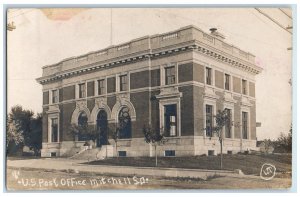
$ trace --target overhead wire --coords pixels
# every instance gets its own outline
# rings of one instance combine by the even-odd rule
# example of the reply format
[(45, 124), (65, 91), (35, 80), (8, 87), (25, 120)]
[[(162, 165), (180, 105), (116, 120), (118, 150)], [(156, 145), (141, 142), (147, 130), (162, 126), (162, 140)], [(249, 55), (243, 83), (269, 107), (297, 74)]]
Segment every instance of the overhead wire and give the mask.
[(288, 14), (281, 8), (277, 8), (288, 17), (291, 19), (293, 18)]
[(260, 9), (258, 8), (253, 8), (256, 10), (261, 14), (263, 15), (269, 19), (281, 28), (288, 32), (288, 33), (293, 34), (291, 32), (287, 30), (284, 26), (274, 19)]

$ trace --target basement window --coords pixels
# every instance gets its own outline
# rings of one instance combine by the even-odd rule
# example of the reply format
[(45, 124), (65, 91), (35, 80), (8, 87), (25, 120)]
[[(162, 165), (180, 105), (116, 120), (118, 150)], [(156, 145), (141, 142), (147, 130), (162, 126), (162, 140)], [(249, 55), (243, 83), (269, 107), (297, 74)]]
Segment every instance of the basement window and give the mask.
[(175, 150), (165, 150), (165, 156), (168, 157), (174, 157), (175, 155)]
[(126, 151), (118, 151), (119, 158), (120, 157), (126, 157), (127, 155)]
[(208, 150), (208, 156), (214, 156), (215, 154), (214, 155), (214, 150)]
[(232, 151), (227, 151), (228, 156), (229, 155), (232, 155)]
[(51, 157), (56, 157), (56, 152), (51, 152)]

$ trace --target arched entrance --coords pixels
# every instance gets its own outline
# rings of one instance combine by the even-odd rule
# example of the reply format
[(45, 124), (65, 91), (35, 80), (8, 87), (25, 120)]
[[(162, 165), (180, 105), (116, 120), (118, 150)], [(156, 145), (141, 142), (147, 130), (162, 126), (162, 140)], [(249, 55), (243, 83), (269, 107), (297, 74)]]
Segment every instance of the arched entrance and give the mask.
[(119, 113), (118, 119), (119, 123), (120, 134), (119, 132), (119, 134), (121, 139), (131, 138), (131, 119), (128, 107), (122, 107)]
[(108, 143), (108, 125), (107, 114), (105, 110), (100, 110), (97, 115), (97, 129), (98, 133), (97, 142), (97, 147), (101, 147), (101, 145), (107, 145)]

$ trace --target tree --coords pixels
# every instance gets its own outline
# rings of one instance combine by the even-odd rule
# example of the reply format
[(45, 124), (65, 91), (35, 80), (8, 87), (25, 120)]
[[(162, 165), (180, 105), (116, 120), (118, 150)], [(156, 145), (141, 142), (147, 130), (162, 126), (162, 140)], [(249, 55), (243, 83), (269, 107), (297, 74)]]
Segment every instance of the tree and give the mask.
[(22, 131), (18, 131), (18, 129), (17, 129), (15, 124), (11, 122), (7, 122), (7, 127), (6, 144), (6, 148), (10, 147), (9, 146), (9, 144), (14, 143), (16, 145), (17, 145), (21, 144), (24, 140), (23, 134)]
[(224, 168), (223, 167), (223, 137), (224, 139), (223, 133), (223, 129), (226, 125), (230, 131), (231, 127), (232, 125), (233, 127), (233, 121), (231, 121), (231, 114), (227, 112), (229, 111), (226, 109), (222, 110), (224, 111), (219, 110), (217, 114), (214, 116), (216, 124), (211, 128), (207, 128), (203, 129), (206, 130), (210, 129), (211, 133), (211, 134), (216, 133), (218, 137), (220, 144), (220, 169)]
[(282, 149), (286, 152), (290, 152), (288, 153), (292, 152), (292, 124), (291, 126), (288, 134), (281, 133), (277, 140), (276, 139), (276, 144), (279, 149)]
[(30, 129), (31, 130), (29, 134), (28, 135), (29, 139), (27, 144), (31, 150), (32, 148), (34, 152), (37, 157), (39, 151), (42, 147), (42, 120), (43, 118), (41, 113), (38, 113), (36, 117), (31, 120)]
[(32, 111), (28, 110), (24, 110), (21, 105), (16, 105), (11, 108), (11, 112), (9, 114), (9, 123), (11, 123), (15, 124), (16, 128), (20, 133), (21, 131), (24, 138), (24, 144), (26, 145), (30, 143), (31, 122), (33, 118), (34, 114)]
[(263, 142), (264, 153), (267, 154), (268, 154), (274, 150), (272, 141), (269, 139), (265, 139)]
[(95, 142), (97, 138), (97, 132), (94, 126), (88, 125), (87, 123), (85, 124), (76, 125), (78, 124), (72, 124), (70, 125), (68, 130), (73, 134), (75, 139), (78, 138), (78, 140), (83, 141), (89, 142), (87, 141), (92, 140), (95, 144)]
[(117, 144), (118, 140), (120, 137), (120, 128), (118, 127), (116, 127), (114, 131), (112, 133), (112, 137), (115, 142), (115, 146), (117, 155), (118, 158)]
[(154, 146), (155, 150), (155, 165), (157, 168), (157, 146), (165, 143), (166, 141), (166, 140), (163, 133), (161, 135), (161, 131), (164, 129), (159, 130), (155, 130), (149, 125), (148, 127), (144, 126), (143, 129), (144, 136), (145, 138), (145, 142)]
[[(6, 132), (7, 139), (7, 148), (8, 148), (10, 144), (18, 145), (20, 147), (23, 145), (27, 146), (37, 154), (41, 148), (42, 142), (42, 114), (38, 114), (34, 118), (34, 113), (30, 110), (26, 110), (21, 107), (23, 106), (17, 105), (12, 107), (7, 119), (7, 134)], [(9, 154), (9, 149), (8, 152)]]

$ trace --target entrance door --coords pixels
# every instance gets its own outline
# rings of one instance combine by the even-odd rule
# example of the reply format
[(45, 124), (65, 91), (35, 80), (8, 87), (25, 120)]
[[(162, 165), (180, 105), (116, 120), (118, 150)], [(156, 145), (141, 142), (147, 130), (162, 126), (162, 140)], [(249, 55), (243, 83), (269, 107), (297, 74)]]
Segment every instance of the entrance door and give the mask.
[(97, 116), (97, 129), (98, 133), (97, 142), (97, 147), (101, 147), (103, 145), (107, 145), (108, 141), (108, 127), (107, 114), (104, 110), (100, 110)]

